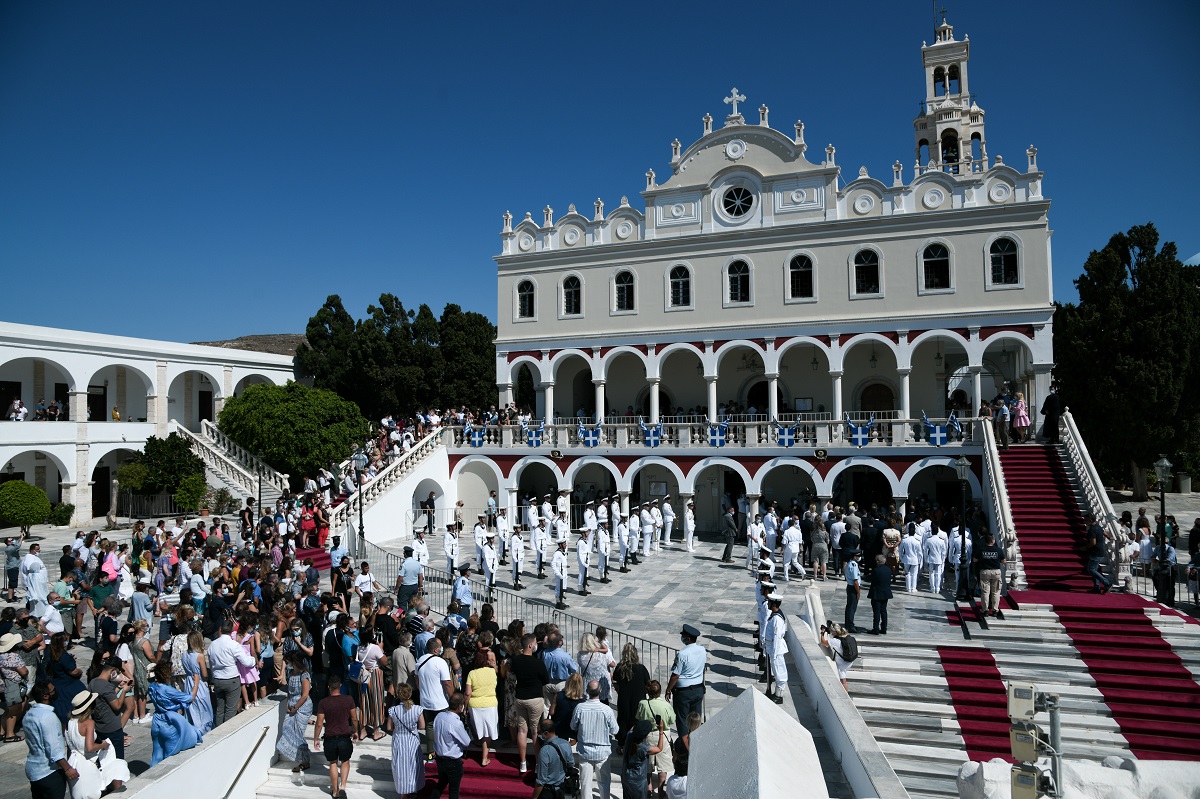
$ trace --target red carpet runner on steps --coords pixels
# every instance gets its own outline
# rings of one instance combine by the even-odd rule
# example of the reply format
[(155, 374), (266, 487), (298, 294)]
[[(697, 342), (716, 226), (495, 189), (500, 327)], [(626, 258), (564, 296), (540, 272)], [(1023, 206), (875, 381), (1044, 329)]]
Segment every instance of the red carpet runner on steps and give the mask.
[(983, 648), (941, 646), (938, 651), (963, 739), (970, 760), (985, 761), (998, 757), (1012, 762), (1009, 733), (1010, 723), (1007, 711), (1006, 689), (992, 653)]
[(1000, 457), (1027, 581), (1030, 588), (1040, 590), (1086, 590), (1093, 585), (1084, 572), (1084, 560), (1081, 548), (1085, 537), (1086, 527), (1058, 453), (1054, 448), (1035, 446), (1014, 446), (1001, 453)]
[[(460, 790), (461, 799), (529, 799), (533, 792), (534, 776), (532, 771), (522, 774), (518, 773), (516, 755), (501, 755), (498, 759), (494, 753), (488, 767), (479, 766), (478, 751), (470, 751), (464, 761), (464, 774)], [(437, 781), (436, 763), (426, 763), (426, 792), (430, 791)]]
[(323, 572), (330, 570), (331, 566), (331, 559), (327, 550), (320, 548), (313, 548), (309, 549), (298, 549), (295, 558), (297, 564), (302, 564), (306, 558), (312, 558), (314, 567)]

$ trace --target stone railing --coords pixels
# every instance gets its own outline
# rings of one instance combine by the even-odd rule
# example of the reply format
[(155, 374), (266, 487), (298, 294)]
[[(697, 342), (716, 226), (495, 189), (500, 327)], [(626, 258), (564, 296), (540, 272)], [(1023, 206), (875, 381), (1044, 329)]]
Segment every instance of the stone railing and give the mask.
[(1015, 523), (1013, 519), (997, 443), (992, 425), (986, 421), (978, 425), (984, 452), (983, 465), (984, 478), (982, 488), (990, 502), (989, 513), (992, 529), (998, 533), (998, 540), (1003, 542), (1007, 561), (1011, 564), (1007, 573), (1015, 576), (1016, 583), (1011, 587), (1026, 588), (1024, 572)]
[(225, 456), (236, 463), (246, 472), (256, 475), (261, 471), (262, 479), (267, 483), (274, 486), (282, 493), (289, 492), (289, 475), (278, 472), (224, 434), (212, 421), (204, 420), (201, 426), (201, 434), (212, 445), (225, 454)]
[(1065, 434), (1062, 438), (1068, 458), (1080, 479), (1082, 491), (1087, 504), (1086, 512), (1094, 514), (1097, 520), (1115, 537), (1118, 532), (1118, 516), (1113, 509), (1104, 486), (1092, 461), (1090, 455), (1072, 416), (1069, 411), (1063, 413), (1061, 418)]
[(338, 530), (347, 524), (359, 510), (360, 502), (363, 510), (370, 507), (378, 499), (389, 491), (432, 454), (442, 443), (443, 430), (437, 430), (428, 434), (414, 445), (411, 449), (385, 468), (372, 480), (350, 496), (330, 513), (330, 529)]
[[(856, 447), (844, 422), (827, 418), (796, 419), (778, 424), (769, 420), (731, 422), (724, 428), (725, 448), (786, 448), (787, 431), (794, 431), (793, 446), (812, 448), (833, 446)], [(532, 448), (529, 442), (541, 429), (539, 449), (585, 448), (577, 422), (528, 426), (501, 425), (473, 428), (482, 436), (475, 442), (465, 435), (462, 426), (451, 427), (454, 447), (489, 449)], [(946, 442), (930, 442), (930, 430), (921, 419), (880, 418), (878, 414), (862, 448), (902, 446), (930, 446), (978, 443), (977, 418), (960, 418), (961, 433), (948, 429)], [(602, 448), (651, 448), (646, 440), (658, 426), (622, 417), (619, 422), (601, 422), (596, 446)], [(686, 422), (663, 422), (659, 449), (715, 448), (710, 439), (711, 428), (707, 420)], [(864, 417), (855, 423), (864, 425), (869, 414), (853, 414)], [(946, 419), (930, 419), (933, 424), (946, 425)], [(584, 429), (591, 432), (597, 425), (585, 423)]]
[(204, 463), (206, 467), (227, 481), (243, 490), (248, 495), (254, 495), (258, 487), (257, 476), (246, 469), (226, 454), (224, 450), (206, 438), (196, 435), (175, 420), (171, 420), (170, 425), (171, 429), (189, 442), (193, 451)]

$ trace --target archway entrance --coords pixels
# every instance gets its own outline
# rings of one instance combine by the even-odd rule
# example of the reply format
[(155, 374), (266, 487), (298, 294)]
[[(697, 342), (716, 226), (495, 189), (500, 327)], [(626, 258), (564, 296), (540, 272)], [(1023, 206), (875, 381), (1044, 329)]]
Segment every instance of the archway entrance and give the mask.
[[(769, 381), (761, 380), (753, 384), (748, 391), (746, 397), (747, 414), (766, 415), (769, 411)], [(777, 406), (781, 413), (789, 410), (782, 390), (782, 386), (777, 383)]]
[(873, 383), (864, 388), (860, 396), (860, 410), (864, 412), (882, 412), (895, 410), (896, 406), (894, 393), (890, 387), (882, 383)]
[(835, 504), (845, 507), (852, 501), (861, 507), (869, 507), (873, 503), (886, 508), (893, 501), (891, 485), (887, 477), (877, 469), (869, 466), (854, 466), (847, 469), (837, 476), (833, 484), (832, 499)]
[[(694, 483), (694, 500), (697, 530), (702, 531), (714, 532), (720, 529), (721, 516), (725, 508), (732, 504), (737, 507), (739, 498), (743, 498), (746, 492), (744, 481), (738, 472), (727, 466), (717, 464), (704, 468), (697, 476)], [(739, 530), (743, 529), (739, 524)]]

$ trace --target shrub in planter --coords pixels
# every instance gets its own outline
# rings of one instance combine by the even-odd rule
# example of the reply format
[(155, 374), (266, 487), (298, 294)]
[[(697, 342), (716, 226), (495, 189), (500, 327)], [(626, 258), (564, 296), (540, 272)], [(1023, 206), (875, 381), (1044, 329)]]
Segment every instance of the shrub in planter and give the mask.
[(42, 489), (20, 480), (11, 480), (0, 485), (0, 520), (10, 525), (18, 526), (26, 533), (32, 525), (45, 522), (51, 511), (50, 501)]
[(75, 509), (75, 505), (68, 503), (59, 503), (52, 508), (46, 522), (54, 526), (69, 526)]

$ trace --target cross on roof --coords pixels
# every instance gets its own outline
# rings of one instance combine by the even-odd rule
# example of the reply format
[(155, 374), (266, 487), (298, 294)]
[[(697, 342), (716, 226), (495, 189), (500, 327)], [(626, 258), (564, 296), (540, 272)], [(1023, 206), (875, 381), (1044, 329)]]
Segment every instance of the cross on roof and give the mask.
[(745, 96), (739, 94), (735, 86), (731, 92), (731, 96), (724, 99), (724, 103), (732, 105), (732, 115), (737, 115), (738, 111), (737, 108), (737, 104), (746, 100)]

